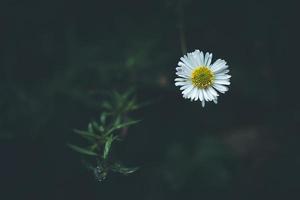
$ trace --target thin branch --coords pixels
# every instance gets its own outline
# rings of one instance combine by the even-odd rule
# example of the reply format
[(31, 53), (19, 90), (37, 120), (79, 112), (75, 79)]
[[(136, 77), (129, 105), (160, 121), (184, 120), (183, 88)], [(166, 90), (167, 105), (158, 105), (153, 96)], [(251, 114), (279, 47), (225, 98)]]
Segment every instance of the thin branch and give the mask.
[(178, 0), (178, 21), (179, 31), (180, 45), (182, 53), (182, 54), (186, 54), (187, 52), (186, 38), (185, 33), (184, 15), (184, 10), (182, 2), (182, 0)]

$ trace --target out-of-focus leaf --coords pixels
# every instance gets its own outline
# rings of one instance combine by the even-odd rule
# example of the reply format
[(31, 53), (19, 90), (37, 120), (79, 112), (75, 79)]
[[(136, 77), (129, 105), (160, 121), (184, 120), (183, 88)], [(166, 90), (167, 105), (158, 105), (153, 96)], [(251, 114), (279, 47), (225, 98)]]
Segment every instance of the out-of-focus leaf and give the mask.
[(145, 102), (134, 105), (134, 108), (133, 106), (132, 110), (136, 110), (149, 105), (153, 104), (154, 102), (158, 102), (158, 100), (156, 101), (150, 100), (152, 101), (145, 101)]
[(122, 102), (122, 95), (119, 93), (115, 91), (113, 93), (113, 97), (115, 98), (116, 102)]
[(94, 133), (93, 127), (92, 123), (89, 123), (88, 126), (88, 132), (93, 133)]
[(98, 143), (94, 143), (94, 144), (90, 146), (91, 151), (95, 151), (98, 147)]
[(96, 135), (96, 134), (85, 131), (77, 130), (75, 128), (74, 132), (78, 134), (87, 139), (100, 139), (100, 136)]
[(125, 101), (126, 100), (133, 94), (134, 90), (133, 88), (130, 88), (126, 93), (122, 95), (123, 100)]
[(126, 122), (118, 125), (114, 128), (117, 129), (119, 129), (130, 126), (131, 125), (135, 124), (141, 121), (142, 120), (134, 120), (132, 121)]
[(99, 126), (97, 122), (93, 121), (92, 123), (93, 129), (98, 129)]
[(135, 124), (141, 121), (139, 120), (135, 120), (131, 121), (117, 125), (111, 128), (106, 134), (107, 135), (111, 134), (112, 132), (118, 129), (119, 129), (130, 126), (131, 125)]
[(101, 125), (102, 126), (98, 126), (100, 127), (98, 128), (100, 132), (104, 132), (105, 130), (105, 128)]
[(118, 115), (115, 120), (113, 126), (119, 125), (121, 122), (121, 117), (122, 116)]
[(102, 104), (102, 106), (103, 108), (108, 110), (112, 110), (113, 107), (112, 106), (108, 101), (104, 101)]
[(113, 165), (111, 169), (112, 171), (120, 173), (126, 175), (130, 174), (138, 170), (140, 168), (136, 167), (126, 167), (118, 163), (117, 163)]
[(107, 117), (107, 113), (105, 112), (103, 112), (100, 117), (100, 120), (101, 124), (105, 125)]
[(103, 154), (103, 159), (106, 159), (108, 156), (112, 143), (113, 142), (115, 138), (113, 136), (109, 136), (106, 141)]
[(128, 102), (126, 109), (126, 111), (130, 111), (134, 110), (134, 109), (136, 106), (136, 100), (137, 99), (133, 98)]
[(94, 152), (78, 146), (70, 144), (68, 144), (69, 147), (75, 151), (79, 152), (79, 153), (91, 156), (96, 156), (98, 155)]

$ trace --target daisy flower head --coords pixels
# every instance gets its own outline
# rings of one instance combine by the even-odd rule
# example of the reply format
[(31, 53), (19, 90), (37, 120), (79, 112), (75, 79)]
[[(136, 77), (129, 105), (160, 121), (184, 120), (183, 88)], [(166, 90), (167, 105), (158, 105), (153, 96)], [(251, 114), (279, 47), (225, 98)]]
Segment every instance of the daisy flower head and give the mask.
[(206, 101), (212, 101), (217, 104), (219, 93), (225, 93), (229, 88), (225, 85), (230, 85), (230, 78), (231, 76), (227, 74), (229, 72), (227, 63), (223, 60), (219, 59), (212, 63), (212, 54), (208, 52), (204, 54), (202, 51), (196, 50), (194, 52), (190, 53), (181, 57), (176, 70), (176, 75), (178, 76), (175, 80), (175, 85), (180, 86), (180, 90), (182, 90), (183, 97), (188, 99), (196, 101), (198, 100), (202, 102), (202, 106), (204, 107)]

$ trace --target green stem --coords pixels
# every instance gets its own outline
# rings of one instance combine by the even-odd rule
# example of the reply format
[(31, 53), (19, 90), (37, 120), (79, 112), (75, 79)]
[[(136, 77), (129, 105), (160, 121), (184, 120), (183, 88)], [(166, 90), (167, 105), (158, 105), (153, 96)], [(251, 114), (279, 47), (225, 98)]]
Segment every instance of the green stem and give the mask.
[(182, 4), (182, 0), (178, 0), (178, 21), (179, 31), (180, 45), (182, 53), (182, 54), (186, 54), (187, 53), (187, 49), (185, 33), (184, 15), (184, 9)]

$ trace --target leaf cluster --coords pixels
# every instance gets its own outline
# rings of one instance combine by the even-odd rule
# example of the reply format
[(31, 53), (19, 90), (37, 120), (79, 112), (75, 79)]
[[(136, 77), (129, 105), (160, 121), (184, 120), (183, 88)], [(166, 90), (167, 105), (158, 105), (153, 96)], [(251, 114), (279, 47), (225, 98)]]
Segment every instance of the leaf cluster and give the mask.
[(89, 169), (93, 169), (95, 176), (99, 181), (104, 180), (110, 171), (127, 175), (134, 172), (138, 169), (137, 167), (131, 168), (123, 166), (121, 163), (114, 158), (113, 147), (116, 142), (123, 141), (127, 134), (129, 127), (139, 122), (140, 121), (129, 118), (129, 113), (141, 107), (137, 102), (132, 90), (130, 90), (124, 93), (121, 93), (113, 91), (109, 96), (108, 100), (102, 101), (101, 106), (103, 111), (97, 121), (91, 121), (88, 125), (86, 130), (79, 130), (75, 129), (74, 132), (80, 136), (84, 140), (89, 144), (87, 146), (83, 147), (73, 144), (67, 144), (71, 149), (90, 159), (92, 158), (96, 164), (96, 168), (91, 164), (87, 164)]

